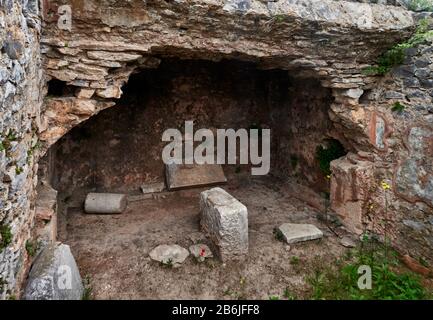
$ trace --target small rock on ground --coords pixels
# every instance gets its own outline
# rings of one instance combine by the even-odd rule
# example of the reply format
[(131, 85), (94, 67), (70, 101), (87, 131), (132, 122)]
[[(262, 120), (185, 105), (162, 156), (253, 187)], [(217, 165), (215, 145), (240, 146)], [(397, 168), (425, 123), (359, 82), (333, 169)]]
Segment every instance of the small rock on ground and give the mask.
[(204, 244), (193, 244), (195, 245), (191, 245), (189, 248), (190, 253), (199, 261), (202, 262), (207, 258), (212, 258), (213, 256), (212, 252), (208, 246)]
[(149, 255), (151, 259), (160, 262), (164, 264), (170, 264), (174, 267), (180, 266), (186, 259), (189, 255), (188, 250), (178, 245), (159, 245), (150, 252)]
[(309, 224), (301, 224), (283, 223), (279, 228), (279, 230), (283, 236), (284, 240), (289, 244), (305, 241), (318, 239), (323, 237), (323, 232), (313, 225)]
[(352, 248), (356, 247), (356, 244), (354, 240), (349, 237), (346, 236), (344, 237), (340, 240), (340, 244), (345, 247), (348, 248)]

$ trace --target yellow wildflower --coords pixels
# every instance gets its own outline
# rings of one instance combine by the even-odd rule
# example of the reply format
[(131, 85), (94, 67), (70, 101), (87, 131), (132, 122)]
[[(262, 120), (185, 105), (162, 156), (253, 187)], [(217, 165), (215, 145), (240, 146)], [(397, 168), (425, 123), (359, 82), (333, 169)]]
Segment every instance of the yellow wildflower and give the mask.
[(388, 190), (392, 188), (391, 187), (387, 182), (383, 181), (382, 181), (381, 185), (384, 190)]

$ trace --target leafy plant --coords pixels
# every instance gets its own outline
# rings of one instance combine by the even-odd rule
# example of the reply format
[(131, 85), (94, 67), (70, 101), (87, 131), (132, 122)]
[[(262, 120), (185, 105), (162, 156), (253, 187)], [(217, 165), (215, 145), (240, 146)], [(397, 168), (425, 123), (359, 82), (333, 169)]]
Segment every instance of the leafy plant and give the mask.
[(27, 252), (29, 256), (34, 257), (39, 247), (39, 244), (36, 242), (30, 241), (32, 240), (27, 240), (25, 246)]
[(1, 224), (3, 225), (0, 225), (0, 233), (1, 237), (0, 242), (0, 250), (1, 250), (9, 245), (12, 241), (12, 234), (10, 226)]
[(161, 262), (162, 266), (163, 266), (170, 269), (174, 267), (173, 261), (171, 258), (166, 261)]
[[(361, 247), (354, 250), (342, 260), (337, 261), (336, 266), (327, 266), (319, 265), (309, 277), (307, 280), (312, 287), (312, 299), (339, 299), (362, 300), (370, 299), (379, 300), (406, 300), (425, 299), (430, 297), (430, 293), (423, 287), (420, 277), (410, 272), (397, 272), (399, 265), (396, 253), (387, 249), (385, 245), (372, 240), (362, 241)], [(363, 290), (358, 287), (358, 280), (360, 276), (358, 269), (360, 265), (366, 265), (371, 268), (372, 276), (372, 288)]]
[(407, 6), (410, 10), (417, 11), (428, 11), (433, 12), (433, 1), (431, 0), (408, 0), (407, 2)]
[(338, 159), (346, 154), (345, 150), (341, 143), (337, 140), (332, 139), (328, 141), (326, 148), (322, 146), (318, 146), (316, 153), (316, 158), (319, 163), (320, 170), (324, 173), (325, 176), (331, 175), (330, 165), (331, 161)]
[(270, 297), (269, 295), (269, 300), (280, 300), (280, 297), (276, 295), (271, 295)]
[(277, 228), (274, 228), (273, 232), (274, 234), (275, 239), (282, 242), (284, 241), (284, 236), (282, 232)]
[(405, 105), (404, 105), (399, 102), (395, 102), (392, 107), (391, 110), (394, 112), (403, 112), (405, 109)]
[(83, 282), (84, 291), (82, 296), (82, 300), (92, 300), (92, 294), (93, 288), (91, 287), (90, 278), (88, 277), (87, 276)]
[(289, 289), (287, 288), (286, 288), (283, 294), (284, 297), (288, 300), (297, 300), (296, 296), (290, 293)]
[(395, 45), (379, 57), (378, 61), (376, 66), (372, 66), (367, 68), (363, 70), (363, 73), (369, 75), (384, 75), (390, 71), (394, 67), (403, 63), (406, 56), (405, 51), (410, 48), (412, 48), (422, 43), (428, 39), (433, 36), (433, 30), (429, 30), (429, 19), (424, 19), (420, 21), (418, 26), (414, 34), (410, 39), (405, 42)]

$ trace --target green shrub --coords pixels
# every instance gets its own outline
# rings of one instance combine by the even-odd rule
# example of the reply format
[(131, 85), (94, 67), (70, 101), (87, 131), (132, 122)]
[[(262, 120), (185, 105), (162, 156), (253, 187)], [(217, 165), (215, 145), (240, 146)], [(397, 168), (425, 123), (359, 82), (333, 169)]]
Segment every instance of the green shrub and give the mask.
[(372, 66), (367, 68), (363, 70), (363, 73), (369, 75), (384, 75), (390, 71), (394, 67), (403, 63), (406, 56), (405, 52), (407, 49), (412, 48), (424, 42), (433, 36), (433, 31), (429, 29), (430, 19), (424, 19), (420, 21), (416, 31), (412, 37), (405, 42), (398, 44), (394, 46), (379, 57), (378, 61), (376, 66)]
[(11, 229), (9, 226), (5, 225), (1, 224), (3, 225), (0, 225), (0, 233), (1, 237), (0, 246), (0, 251), (4, 248), (8, 246), (12, 241), (12, 236)]
[(433, 1), (431, 0), (409, 0), (405, 2), (407, 2), (407, 6), (410, 10), (417, 11), (426, 11), (433, 12)]
[[(420, 277), (410, 272), (397, 272), (399, 265), (396, 253), (390, 250), (384, 246), (369, 239), (368, 243), (364, 241), (360, 248), (355, 249), (335, 266), (328, 266), (318, 265), (312, 274), (308, 277), (307, 281), (312, 287), (312, 293), (311, 298), (315, 299), (352, 300), (407, 300), (428, 299), (432, 295), (423, 286)], [(362, 265), (366, 265), (371, 267), (372, 275), (372, 288), (361, 290), (358, 286), (358, 280), (360, 276), (357, 269)]]

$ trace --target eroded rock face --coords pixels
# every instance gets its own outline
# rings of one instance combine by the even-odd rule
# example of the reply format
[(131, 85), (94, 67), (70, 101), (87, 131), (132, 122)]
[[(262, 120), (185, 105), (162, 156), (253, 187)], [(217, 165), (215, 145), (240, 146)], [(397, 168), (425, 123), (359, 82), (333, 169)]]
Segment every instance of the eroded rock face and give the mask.
[[(431, 261), (433, 258), (431, 248), (433, 244), (432, 231), (433, 204), (432, 200), (433, 190), (433, 173), (432, 169), (433, 145), (433, 122), (432, 107), (433, 90), (430, 83), (433, 79), (433, 53), (431, 39), (418, 46), (407, 50), (404, 64), (393, 69), (387, 76), (378, 80), (375, 88), (365, 93), (361, 99), (362, 103), (352, 108), (358, 116), (357, 126), (353, 120), (344, 135), (358, 144), (356, 157), (362, 162), (349, 155), (343, 160), (333, 161), (333, 176), (331, 180), (331, 206), (341, 217), (348, 228), (356, 232), (373, 231), (378, 234), (392, 239), (394, 244), (402, 252)], [(341, 107), (339, 119), (350, 119), (349, 113), (343, 113)], [(397, 109), (392, 108), (397, 104), (404, 107)]]
[[(260, 68), (278, 68), (290, 70), (300, 75), (307, 75), (319, 78), (326, 87), (350, 89), (346, 97), (356, 101), (362, 93), (361, 89), (370, 86), (374, 79), (362, 74), (362, 69), (373, 61), (386, 48), (409, 35), (414, 26), (411, 14), (401, 8), (357, 3), (312, 0), (267, 2), (255, 1), (202, 1), (169, 3), (162, 1), (147, 3), (136, 0), (125, 3), (113, 3), (109, 1), (69, 1), (72, 11), (72, 31), (59, 30), (56, 19), (49, 18), (64, 1), (51, 1), (44, 8), (45, 28), (43, 37), (46, 73), (51, 77), (63, 81), (68, 85), (83, 88), (96, 89), (95, 97), (103, 99), (118, 99), (122, 93), (121, 88), (133, 71), (142, 68), (153, 68), (158, 66), (160, 57), (174, 56), (183, 58), (216, 60), (233, 59), (256, 62)], [(49, 146), (71, 126), (64, 124), (65, 129), (56, 128), (55, 132), (49, 133), (43, 139)]]
[(31, 258), (26, 251), (25, 244), (31, 237), (34, 215), (34, 203), (37, 165), (35, 160), (38, 154), (36, 130), (37, 124), (40, 119), (43, 96), (43, 74), (39, 49), (40, 31), (40, 21), (38, 17), (38, 7), (33, 6), (34, 0), (29, 1), (0, 1), (0, 226), (4, 242), (0, 240), (0, 300), (8, 298), (12, 295), (19, 297), (19, 288), (30, 262)]
[(433, 153), (433, 127), (411, 127), (408, 133), (407, 146), (409, 150), (409, 157), (403, 160), (401, 164), (397, 167), (395, 181), (396, 192), (401, 196), (412, 202), (423, 201), (428, 205), (433, 207), (433, 163), (432, 159)]

